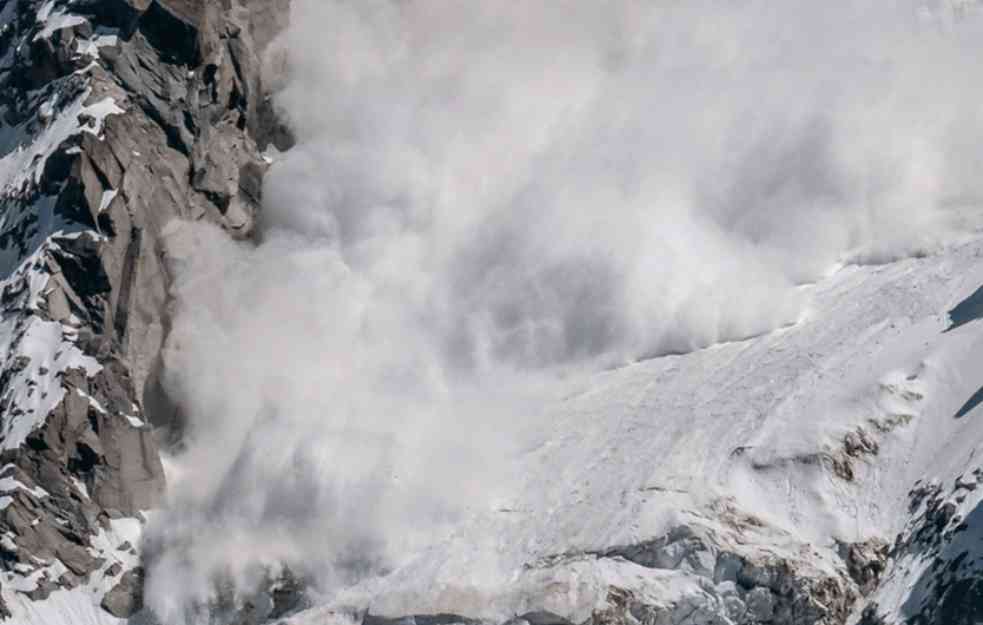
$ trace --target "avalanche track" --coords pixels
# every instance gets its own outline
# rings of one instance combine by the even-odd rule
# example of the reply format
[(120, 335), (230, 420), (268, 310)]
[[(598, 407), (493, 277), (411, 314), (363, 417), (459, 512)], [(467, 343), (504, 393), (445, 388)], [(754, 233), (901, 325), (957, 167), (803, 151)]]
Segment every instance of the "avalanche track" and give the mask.
[[(296, 624), (321, 622), (327, 614), (341, 619), (365, 609), (389, 615), (449, 613), (497, 619), (545, 608), (578, 623), (610, 607), (613, 587), (657, 598), (660, 605), (723, 616), (734, 585), (746, 599), (748, 580), (727, 570), (726, 558), (789, 563), (785, 575), (841, 580), (853, 620), (880, 614), (892, 622), (928, 614), (949, 602), (972, 602), (972, 596), (946, 593), (949, 585), (917, 582), (939, 560), (961, 559), (954, 578), (978, 576), (983, 551), (973, 543), (954, 553), (945, 545), (980, 503), (974, 475), (983, 473), (977, 452), (983, 438), (983, 415), (978, 408), (959, 411), (982, 385), (980, 359), (983, 323), (966, 320), (952, 331), (949, 313), (983, 284), (983, 239), (975, 237), (935, 255), (874, 266), (845, 266), (817, 284), (802, 286), (812, 303), (798, 324), (751, 340), (718, 345), (690, 354), (658, 358), (573, 380), (550, 407), (537, 443), (512, 460), (523, 485), (516, 499), (476, 513), (465, 526), (397, 571), (336, 596), (332, 605), (295, 618)], [(935, 510), (951, 502), (939, 529), (939, 544), (920, 547), (907, 539), (931, 513), (933, 497)], [(854, 570), (852, 591), (846, 588), (856, 553), (871, 551), (879, 583)], [(919, 487), (933, 491), (928, 503), (917, 502)], [(765, 582), (781, 604), (780, 583)]]

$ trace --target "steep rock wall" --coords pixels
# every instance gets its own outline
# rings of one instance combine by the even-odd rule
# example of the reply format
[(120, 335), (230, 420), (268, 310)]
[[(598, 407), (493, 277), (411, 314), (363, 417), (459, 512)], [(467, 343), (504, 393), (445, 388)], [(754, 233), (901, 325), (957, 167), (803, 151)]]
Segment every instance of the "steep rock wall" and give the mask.
[(105, 609), (123, 617), (140, 607), (139, 560), (130, 537), (143, 512), (159, 504), (165, 484), (158, 446), (151, 422), (171, 426), (177, 418), (159, 383), (159, 351), (166, 337), (169, 278), (162, 236), (167, 223), (176, 218), (213, 221), (239, 239), (251, 236), (260, 201), (262, 177), (267, 166), (260, 149), (275, 136), (287, 136), (277, 126), (262, 85), (260, 54), (287, 19), (288, 1), (232, 0), (0, 0), (0, 339), (0, 552), (2, 616), (23, 600), (44, 600), (54, 591), (92, 584), (106, 591)]

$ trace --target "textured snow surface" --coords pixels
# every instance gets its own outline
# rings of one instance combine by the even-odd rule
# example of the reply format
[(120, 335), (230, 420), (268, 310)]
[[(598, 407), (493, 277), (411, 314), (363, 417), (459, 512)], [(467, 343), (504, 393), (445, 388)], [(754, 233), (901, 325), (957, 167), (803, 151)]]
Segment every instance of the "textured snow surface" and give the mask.
[[(697, 518), (714, 519), (712, 509), (722, 501), (765, 522), (770, 531), (754, 536), (753, 548), (790, 556), (804, 542), (817, 548), (814, 565), (823, 570), (837, 561), (835, 540), (853, 542), (879, 536), (890, 543), (908, 519), (906, 494), (917, 479), (947, 482), (973, 466), (975, 449), (983, 439), (983, 408), (957, 420), (954, 415), (983, 382), (983, 323), (974, 320), (947, 334), (949, 310), (983, 284), (983, 240), (976, 238), (954, 245), (944, 253), (877, 266), (845, 266), (817, 285), (803, 287), (812, 305), (797, 325), (746, 341), (719, 345), (686, 355), (664, 357), (572, 380), (551, 406), (537, 441), (513, 460), (517, 478), (523, 485), (514, 499), (475, 513), (472, 520), (389, 575), (354, 587), (317, 612), (296, 617), (295, 623), (320, 622), (338, 606), (371, 606), (376, 613), (406, 614), (450, 611), (463, 614), (497, 616), (521, 613), (522, 605), (552, 605), (547, 585), (517, 572), (530, 563), (536, 575), (545, 575), (536, 565), (546, 556), (641, 542)], [(851, 458), (852, 480), (836, 476), (828, 464), (808, 458), (841, 456), (845, 437), (860, 427), (878, 442), (879, 452)], [(908, 585), (900, 582), (893, 597), (901, 604)], [(577, 598), (560, 613), (581, 610)], [(550, 569), (561, 582), (566, 569)], [(974, 507), (977, 496), (962, 503)]]
[(5, 493), (9, 493), (16, 490), (23, 490), (32, 494), (38, 498), (42, 498), (48, 496), (48, 493), (40, 487), (31, 488), (12, 477), (2, 477), (0, 480), (0, 492)]
[[(100, 607), (103, 596), (116, 585), (123, 574), (139, 564), (139, 557), (133, 549), (120, 550), (120, 546), (139, 546), (143, 529), (141, 522), (135, 519), (117, 519), (109, 521), (109, 528), (103, 530), (93, 540), (90, 550), (93, 556), (104, 559), (103, 565), (91, 575), (88, 583), (71, 590), (55, 590), (45, 601), (33, 601), (23, 594), (36, 588), (36, 580), (46, 573), (50, 579), (55, 579), (67, 570), (57, 560), (53, 565), (40, 568), (26, 578), (13, 573), (3, 573), (2, 598), (12, 613), (12, 617), (4, 622), (14, 625), (114, 625), (136, 621), (116, 618)], [(111, 576), (106, 571), (117, 564), (121, 567), (119, 572)]]
[[(111, 97), (87, 104), (92, 91), (86, 90), (56, 115), (50, 124), (26, 146), (21, 145), (0, 159), (0, 194), (7, 196), (24, 194), (31, 185), (39, 184), (47, 159), (70, 138), (83, 132), (101, 136), (103, 122), (107, 116), (125, 112)], [(80, 115), (89, 121), (83, 125), (80, 119)]]
[[(33, 601), (23, 594), (36, 588), (36, 581), (46, 573), (50, 579), (56, 579), (67, 570), (57, 561), (50, 566), (40, 568), (26, 578), (13, 573), (3, 573), (2, 593), (3, 599), (12, 614), (12, 618), (3, 622), (15, 625), (113, 625), (136, 621), (116, 618), (100, 607), (103, 596), (119, 582), (121, 576), (139, 564), (139, 556), (133, 547), (139, 547), (143, 529), (141, 522), (135, 519), (117, 519), (109, 521), (109, 529), (104, 529), (93, 538), (90, 550), (93, 556), (104, 559), (103, 565), (91, 575), (88, 583), (71, 590), (56, 590), (45, 601)], [(114, 575), (109, 575), (108, 570), (118, 564), (121, 569)]]
[(81, 40), (78, 43), (78, 54), (86, 56), (95, 59), (99, 58), (100, 54), (100, 48), (105, 47), (114, 47), (118, 45), (119, 40), (117, 35), (98, 35), (91, 39)]
[(59, 379), (68, 369), (83, 369), (89, 377), (99, 372), (102, 367), (96, 360), (83, 354), (74, 342), (77, 338), (73, 328), (45, 319), (38, 313), (50, 275), (45, 259), (48, 252), (58, 247), (54, 237), (28, 259), (6, 280), (0, 282), (0, 290), (9, 298), (0, 310), (0, 359), (5, 371), (10, 372), (10, 379), (0, 399), (0, 449), (9, 450), (18, 448), (35, 429), (43, 424), (51, 410), (60, 403), (66, 392)]
[[(484, 610), (500, 608), (506, 613), (517, 614), (545, 610), (564, 615), (575, 623), (587, 622), (593, 612), (605, 608), (608, 590), (611, 586), (634, 592), (638, 599), (647, 600), (654, 605), (679, 604), (679, 614), (685, 614), (708, 599), (707, 582), (679, 572), (647, 568), (622, 560), (580, 560), (531, 574), (518, 583), (489, 598)], [(292, 625), (319, 625), (352, 623), (350, 612), (327, 607), (313, 609), (297, 615), (288, 621)], [(546, 592), (536, 590), (547, 586)]]
[[(55, 253), (67, 253), (59, 245), (81, 236), (100, 237), (85, 226), (71, 221), (72, 208), (56, 207), (57, 193), (43, 180), (48, 159), (62, 151), (79, 153), (78, 146), (65, 150), (66, 143), (75, 144), (84, 132), (101, 140), (105, 118), (125, 112), (114, 98), (94, 95), (87, 78), (68, 75), (35, 90), (16, 94), (27, 102), (23, 110), (37, 110), (15, 126), (0, 122), (0, 273), (0, 365), (4, 373), (0, 399), (0, 451), (15, 451), (49, 416), (65, 396), (64, 375), (72, 369), (91, 377), (102, 370), (100, 362), (84, 354), (79, 335), (80, 320), (46, 301), (61, 279)], [(99, 606), (104, 595), (118, 583), (122, 574), (138, 565), (142, 525), (135, 519), (119, 519), (101, 523), (104, 529), (89, 542), (91, 555), (102, 560), (100, 568), (89, 575), (84, 585), (71, 591), (57, 590), (46, 601), (34, 602), (28, 595), (46, 578), (48, 584), (71, 572), (59, 559), (44, 560), (31, 553), (32, 565), (17, 564), (0, 573), (1, 600), (14, 616), (7, 622), (53, 625), (122, 623)], [(34, 34), (27, 34), (17, 50), (49, 37), (56, 48), (60, 30), (86, 23), (88, 19), (72, 13), (73, 0), (49, 0), (39, 5)], [(18, 480), (13, 465), (0, 467), (0, 512), (25, 491), (40, 501), (51, 496), (42, 487), (31, 487)], [(76, 38), (71, 52), (97, 61), (101, 48), (119, 45), (116, 31), (100, 28), (88, 39)], [(0, 1), (0, 36), (28, 4)], [(0, 536), (4, 550), (19, 549), (10, 532)], [(16, 45), (11, 43), (0, 63), (8, 70)], [(36, 514), (50, 515), (57, 504), (45, 500)], [(21, 120), (0, 105), (0, 118)], [(105, 208), (114, 200), (115, 190), (104, 194)], [(85, 486), (75, 479), (76, 488), (87, 498)], [(96, 410), (104, 410), (94, 398), (88, 399)], [(27, 518), (35, 527), (43, 520)], [(119, 414), (133, 424), (137, 418)], [(92, 65), (74, 73), (86, 74)], [(60, 517), (55, 522), (69, 523)]]
[[(58, 0), (47, 0), (38, 11), (36, 19), (41, 28), (34, 36), (35, 41), (49, 38), (60, 30), (86, 23), (87, 19), (81, 16), (70, 13), (66, 6), (58, 6)], [(72, 4), (68, 2), (63, 4)]]
[(44, 26), (35, 36), (34, 40), (46, 39), (50, 38), (53, 34), (60, 30), (83, 24), (87, 22), (86, 18), (81, 16), (58, 11), (47, 16), (44, 22)]
[(100, 597), (92, 587), (80, 587), (70, 591), (61, 590), (53, 592), (47, 600), (38, 602), (30, 600), (26, 595), (15, 592), (8, 592), (6, 585), (3, 590), (4, 599), (12, 614), (11, 618), (4, 622), (15, 625), (120, 625), (128, 620), (115, 618), (99, 606)]
[[(67, 102), (61, 101), (61, 93), (56, 90), (41, 103), (38, 114), (44, 125), (36, 135), (27, 127), (3, 127), (0, 132), (0, 199), (8, 200), (0, 217), (0, 232), (18, 232), (25, 220), (37, 225), (27, 230), (29, 241), (19, 234), (13, 245), (0, 250), (0, 286), (5, 296), (0, 316), (0, 360), (11, 377), (0, 400), (0, 449), (14, 449), (20, 446), (31, 432), (43, 423), (49, 413), (65, 396), (59, 378), (67, 369), (80, 368), (92, 376), (102, 368), (94, 359), (84, 356), (76, 345), (77, 337), (74, 328), (46, 319), (40, 313), (50, 275), (46, 255), (58, 247), (56, 240), (61, 237), (79, 236), (78, 225), (68, 223), (55, 211), (55, 197), (34, 194), (34, 189), (40, 182), (48, 159), (70, 139), (83, 132), (100, 137), (106, 116), (124, 113), (112, 97), (91, 101), (92, 90), (87, 88)], [(82, 19), (68, 14), (53, 0), (49, 0), (39, 10), (36, 21), (44, 27), (38, 36), (49, 36), (56, 29), (76, 24)], [(116, 44), (113, 36), (99, 36), (92, 42), (95, 46)], [(111, 192), (103, 198), (108, 207), (116, 192)]]
[(118, 194), (118, 191), (114, 190), (108, 190), (103, 192), (100, 203), (99, 210), (100, 213), (107, 209)]

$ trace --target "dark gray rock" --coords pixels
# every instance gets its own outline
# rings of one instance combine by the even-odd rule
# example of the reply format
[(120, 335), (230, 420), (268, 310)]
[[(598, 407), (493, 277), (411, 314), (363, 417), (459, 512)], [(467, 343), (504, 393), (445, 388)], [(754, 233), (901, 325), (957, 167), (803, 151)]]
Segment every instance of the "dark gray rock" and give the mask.
[(840, 546), (841, 555), (846, 563), (849, 573), (860, 589), (861, 593), (867, 595), (875, 589), (887, 565), (889, 550), (889, 545), (881, 539), (874, 538), (867, 541)]
[(142, 609), (143, 605), (142, 599), (143, 595), (144, 575), (143, 569), (139, 568), (128, 571), (124, 574), (117, 585), (105, 595), (101, 603), (101, 607), (117, 618), (128, 618)]
[(757, 587), (748, 592), (744, 599), (745, 606), (751, 619), (756, 622), (766, 623), (772, 621), (775, 615), (775, 606), (776, 602), (775, 597), (771, 591), (763, 587)]
[(531, 625), (573, 625), (569, 620), (549, 611), (535, 611), (523, 614), (519, 618), (527, 622)]
[[(362, 617), (362, 625), (478, 625), (481, 621), (455, 614), (443, 613), (439, 614), (419, 615), (392, 618), (374, 615), (367, 613)], [(535, 623), (528, 621), (531, 625), (571, 625), (568, 621), (550, 613), (534, 613), (542, 620)]]

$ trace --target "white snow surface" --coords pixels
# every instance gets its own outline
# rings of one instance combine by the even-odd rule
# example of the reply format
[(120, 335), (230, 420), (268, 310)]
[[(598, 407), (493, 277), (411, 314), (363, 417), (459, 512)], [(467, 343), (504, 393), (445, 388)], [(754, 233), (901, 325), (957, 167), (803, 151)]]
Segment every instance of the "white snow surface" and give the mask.
[(35, 36), (34, 40), (48, 39), (57, 31), (86, 23), (88, 21), (84, 17), (77, 15), (60, 12), (56, 12), (48, 17), (43, 27)]
[[(111, 96), (86, 105), (91, 95), (91, 90), (87, 89), (71, 103), (65, 106), (47, 127), (26, 146), (19, 146), (0, 159), (0, 195), (15, 196), (24, 193), (29, 186), (38, 184), (48, 159), (66, 140), (85, 131), (100, 138), (105, 117), (125, 112)], [(79, 120), (79, 115), (85, 115), (91, 120), (89, 124), (82, 124)]]
[(41, 29), (35, 34), (34, 40), (36, 41), (49, 38), (60, 30), (86, 23), (88, 20), (82, 16), (70, 13), (66, 7), (62, 6), (57, 6), (57, 0), (47, 0), (41, 7), (36, 16), (37, 23), (41, 25)]
[(4, 599), (13, 616), (5, 622), (15, 625), (123, 625), (127, 620), (114, 617), (100, 607), (99, 601), (94, 593), (87, 588), (81, 587), (69, 591), (61, 590), (53, 592), (47, 600), (38, 602), (32, 601), (24, 594), (3, 590)]
[(32, 488), (10, 476), (0, 478), (0, 493), (10, 493), (17, 490), (23, 490), (39, 498), (50, 496), (42, 487), (36, 487)]
[(36, 19), (38, 23), (43, 23), (47, 21), (53, 10), (55, 8), (56, 0), (46, 0), (46, 1), (39, 10), (37, 14)]
[(93, 59), (98, 59), (100, 55), (100, 48), (105, 47), (114, 47), (118, 45), (119, 39), (117, 35), (98, 35), (90, 39), (79, 40), (77, 44), (78, 53), (83, 56), (87, 56)]
[[(293, 624), (344, 621), (352, 606), (384, 614), (452, 612), (476, 616), (507, 617), (529, 607), (553, 606), (562, 614), (580, 615), (597, 593), (581, 588), (590, 578), (612, 574), (602, 567), (631, 569), (634, 565), (595, 561), (588, 572), (570, 573), (584, 564), (538, 567), (544, 556), (636, 543), (655, 537), (682, 522), (714, 523), (712, 510), (722, 502), (765, 521), (767, 527), (749, 541), (751, 549), (790, 556), (805, 543), (817, 550), (812, 564), (822, 571), (837, 566), (834, 539), (851, 542), (879, 536), (890, 543), (908, 518), (906, 493), (917, 479), (948, 481), (968, 468), (983, 440), (983, 409), (957, 420), (954, 415), (983, 382), (983, 321), (973, 321), (950, 332), (947, 311), (983, 284), (983, 238), (976, 236), (950, 246), (944, 253), (874, 266), (844, 266), (820, 283), (803, 288), (812, 300), (808, 313), (794, 326), (746, 341), (719, 345), (690, 354), (663, 357), (571, 380), (550, 407), (535, 443), (524, 450), (512, 465), (522, 486), (513, 499), (475, 512), (469, 522), (417, 553), (385, 578), (369, 580), (327, 599), (323, 607), (295, 616)], [(820, 465), (794, 461), (808, 454), (837, 452), (846, 434), (861, 427), (877, 438), (880, 453), (853, 460), (854, 481), (842, 480)], [(631, 575), (654, 575), (673, 588), (666, 596), (685, 596), (699, 580), (681, 573), (630, 571)], [(565, 608), (550, 598), (556, 588), (567, 588)]]
[[(20, 591), (30, 591), (36, 587), (36, 580), (46, 573), (50, 579), (56, 579), (67, 569), (57, 560), (51, 566), (43, 567), (26, 577), (13, 573), (4, 573), (0, 593), (13, 616), (4, 622), (14, 625), (116, 625), (135, 621), (115, 618), (100, 607), (104, 595), (116, 585), (123, 573), (139, 565), (139, 555), (129, 549), (121, 550), (120, 545), (139, 546), (144, 526), (137, 519), (116, 519), (109, 522), (109, 529), (102, 530), (93, 539), (90, 551), (93, 556), (105, 559), (103, 565), (91, 574), (87, 583), (71, 590), (59, 590), (54, 592), (45, 601), (33, 601)], [(116, 564), (121, 566), (120, 572), (113, 576), (108, 575), (108, 569)]]
[(118, 191), (110, 189), (103, 192), (100, 203), (99, 210), (100, 213), (106, 210), (111, 204), (118, 194)]
[(0, 309), (0, 360), (5, 370), (13, 372), (0, 400), (0, 449), (9, 450), (18, 448), (36, 428), (43, 424), (48, 415), (62, 400), (66, 392), (60, 381), (60, 376), (69, 369), (83, 369), (89, 377), (99, 372), (102, 367), (96, 360), (84, 354), (75, 343), (74, 329), (57, 322), (48, 320), (37, 314), (45, 293), (50, 276), (45, 259), (50, 250), (57, 248), (56, 235), (22, 263), (8, 279), (0, 282), (0, 290), (16, 295)]
[[(520, 487), (511, 498), (475, 512), (469, 521), (412, 556), (387, 577), (368, 580), (326, 599), (323, 606), (292, 617), (291, 624), (346, 622), (353, 606), (390, 614), (450, 612), (499, 618), (531, 609), (551, 609), (577, 620), (599, 606), (611, 584), (684, 607), (715, 600), (703, 579), (685, 572), (652, 570), (619, 560), (574, 557), (557, 564), (543, 564), (546, 556), (641, 542), (660, 535), (678, 523), (724, 524), (715, 513), (721, 503), (766, 521), (766, 528), (750, 537), (748, 549), (789, 556), (806, 543), (817, 549), (812, 565), (825, 572), (837, 567), (834, 539), (850, 542), (877, 536), (890, 542), (908, 519), (906, 494), (916, 479), (947, 482), (970, 469), (983, 436), (980, 408), (957, 420), (953, 415), (983, 383), (983, 321), (972, 321), (950, 332), (947, 312), (983, 284), (983, 236), (974, 236), (935, 255), (874, 266), (845, 265), (817, 284), (803, 287), (812, 304), (797, 325), (746, 341), (718, 345), (689, 354), (658, 358), (607, 371), (570, 377), (549, 407), (534, 436), (512, 463)], [(15, 615), (11, 623), (120, 623), (97, 606), (110, 581), (100, 572), (84, 588), (58, 592), (45, 602), (30, 602), (6, 581), (3, 596)], [(811, 453), (835, 453), (846, 434), (860, 427), (877, 436), (880, 454), (854, 460), (855, 480), (841, 480), (819, 465), (794, 461)], [(9, 279), (25, 282), (24, 304), (35, 307), (47, 281), (36, 254)], [(883, 608), (899, 611), (919, 567), (892, 579), (882, 591)], [(95, 547), (103, 552), (127, 540), (136, 546), (140, 528), (115, 524)], [(47, 333), (71, 329), (32, 326), (50, 323), (34, 319), (22, 336), (50, 355)], [(33, 420), (4, 418), (5, 447), (31, 430)], [(15, 330), (5, 316), (0, 326), (7, 350)], [(137, 557), (121, 551), (114, 560), (133, 567)], [(961, 504), (968, 510), (977, 504), (982, 492)], [(30, 368), (25, 375), (44, 379)]]

